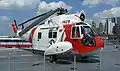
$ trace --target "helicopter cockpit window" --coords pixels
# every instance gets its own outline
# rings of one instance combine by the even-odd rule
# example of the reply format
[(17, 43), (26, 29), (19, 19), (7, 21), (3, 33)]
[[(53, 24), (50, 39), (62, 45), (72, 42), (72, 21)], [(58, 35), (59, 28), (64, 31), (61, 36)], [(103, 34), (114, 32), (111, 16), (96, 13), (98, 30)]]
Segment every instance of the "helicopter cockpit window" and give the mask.
[(49, 31), (49, 33), (48, 37), (51, 38), (56, 38), (57, 36), (57, 32)]
[(85, 33), (90, 36), (93, 37), (95, 36), (95, 34), (92, 29), (88, 26), (84, 26), (80, 28), (82, 29), (81, 30), (82, 32), (80, 33)]
[(88, 26), (82, 26), (81, 28), (81, 32), (84, 36), (85, 41), (84, 39), (83, 44), (88, 46), (91, 45), (89, 46), (94, 46), (95, 44), (94, 35), (95, 37), (95, 35), (92, 29)]
[(79, 39), (80, 37), (80, 31), (79, 26), (74, 26), (76, 27), (72, 27), (72, 38), (75, 39)]
[(75, 27), (72, 27), (72, 38), (75, 38)]

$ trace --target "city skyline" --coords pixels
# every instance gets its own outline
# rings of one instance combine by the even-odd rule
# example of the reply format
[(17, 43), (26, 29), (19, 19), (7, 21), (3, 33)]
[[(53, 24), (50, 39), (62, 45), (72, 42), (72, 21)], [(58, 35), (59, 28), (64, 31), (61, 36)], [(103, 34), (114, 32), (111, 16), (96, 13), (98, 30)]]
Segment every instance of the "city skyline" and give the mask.
[(0, 3), (0, 35), (11, 35), (11, 29), (12, 31), (11, 27), (12, 21), (15, 20), (17, 21), (17, 24), (19, 24), (24, 21), (37, 15), (41, 13), (46, 12), (52, 9), (54, 9), (58, 7), (63, 7), (68, 9), (70, 14), (71, 13), (81, 12), (81, 11), (85, 13), (86, 17), (86, 22), (91, 23), (93, 19), (94, 20), (97, 22), (100, 22), (101, 19), (105, 17), (109, 17), (120, 16), (119, 14), (120, 10), (120, 0), (74, 0), (76, 1), (68, 0), (1, 0)]

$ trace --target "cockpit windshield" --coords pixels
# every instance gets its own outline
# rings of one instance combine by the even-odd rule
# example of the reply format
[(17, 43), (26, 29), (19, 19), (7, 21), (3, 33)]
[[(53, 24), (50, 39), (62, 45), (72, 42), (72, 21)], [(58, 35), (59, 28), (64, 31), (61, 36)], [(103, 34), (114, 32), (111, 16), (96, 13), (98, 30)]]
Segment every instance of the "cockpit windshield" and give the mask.
[(85, 41), (84, 39), (83, 44), (83, 45), (88, 46), (95, 46), (96, 43), (95, 42), (94, 38), (95, 34), (93, 30), (88, 26), (81, 26), (81, 32), (84, 36)]
[(94, 37), (95, 35), (95, 34), (92, 29), (88, 26), (82, 26), (81, 28), (81, 32), (82, 34), (86, 34), (91, 37)]
[[(88, 26), (73, 26), (72, 29), (72, 34), (71, 35), (72, 39), (78, 39), (82, 38), (82, 34), (81, 36), (82, 33), (84, 37), (93, 37), (95, 36), (95, 34), (92, 29)], [(85, 35), (86, 35), (87, 36), (85, 36)]]

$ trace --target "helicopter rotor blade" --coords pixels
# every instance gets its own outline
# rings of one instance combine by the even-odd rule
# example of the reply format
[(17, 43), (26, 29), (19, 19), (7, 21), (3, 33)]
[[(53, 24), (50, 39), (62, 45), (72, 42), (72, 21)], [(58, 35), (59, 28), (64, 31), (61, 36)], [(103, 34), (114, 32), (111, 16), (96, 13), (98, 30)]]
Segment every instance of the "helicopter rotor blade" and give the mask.
[(41, 24), (40, 25), (44, 23), (41, 23), (42, 22), (49, 17), (57, 12), (61, 11), (62, 10), (64, 9), (62, 8), (58, 8), (54, 10), (51, 10), (48, 12), (43, 16), (42, 16), (35, 21), (27, 27), (20, 32), (19, 31), (19, 36), (21, 36), (30, 30), (30, 29), (39, 24), (40, 22)]
[(40, 17), (45, 15), (47, 13), (43, 13), (43, 14), (36, 16), (20, 24), (17, 26), (20, 26), (30, 21)]

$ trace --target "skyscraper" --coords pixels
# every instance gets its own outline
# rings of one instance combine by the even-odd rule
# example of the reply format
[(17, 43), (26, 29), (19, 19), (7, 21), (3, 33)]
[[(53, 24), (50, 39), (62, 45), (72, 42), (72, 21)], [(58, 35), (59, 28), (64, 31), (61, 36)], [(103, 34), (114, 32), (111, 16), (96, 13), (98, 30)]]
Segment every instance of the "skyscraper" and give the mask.
[(120, 24), (120, 17), (117, 17), (117, 19), (116, 23), (119, 24)]
[(114, 18), (108, 18), (107, 17), (106, 22), (105, 26), (107, 27), (105, 27), (107, 34), (114, 34), (112, 33), (113, 29), (112, 31), (114, 24), (115, 26), (116, 19)]

